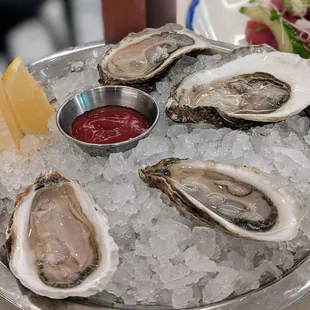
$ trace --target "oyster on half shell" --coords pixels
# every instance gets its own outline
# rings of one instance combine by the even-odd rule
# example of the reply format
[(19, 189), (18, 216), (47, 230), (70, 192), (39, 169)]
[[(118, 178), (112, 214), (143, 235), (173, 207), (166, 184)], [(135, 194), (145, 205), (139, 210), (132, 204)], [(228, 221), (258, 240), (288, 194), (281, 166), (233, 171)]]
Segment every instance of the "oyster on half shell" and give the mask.
[(247, 239), (278, 242), (293, 239), (296, 235), (301, 221), (307, 212), (301, 201), (274, 180), (257, 169), (211, 161), (184, 160), (175, 158), (162, 159), (158, 164), (139, 170), (140, 178), (151, 187), (159, 188), (168, 195), (171, 200), (175, 202), (181, 213), (194, 215), (203, 221), (230, 234)]
[(86, 297), (103, 290), (116, 269), (118, 264), (118, 248), (109, 234), (107, 218), (101, 209), (76, 181), (69, 181), (56, 172), (49, 172), (41, 174), (34, 184), (18, 195), (14, 211), (7, 230), (7, 247), (10, 269), (23, 285), (39, 295), (45, 296), (56, 299), (66, 298), (70, 296)]
[(194, 123), (207, 122), (220, 126), (226, 125), (235, 128), (248, 127), (265, 123), (282, 121), (301, 112), (310, 104), (310, 77), (306, 72), (310, 71), (310, 62), (295, 54), (282, 53), (277, 51), (261, 49), (250, 47), (246, 47), (236, 50), (222, 60), (219, 66), (210, 70), (206, 69), (193, 73), (182, 81), (173, 91), (167, 103), (166, 110), (167, 115), (175, 122), (190, 122)]
[(108, 51), (102, 60), (98, 65), (98, 69), (100, 76), (99, 82), (104, 85), (110, 85), (110, 84), (134, 86), (148, 91), (153, 89), (155, 81), (161, 78), (175, 61), (185, 54), (196, 51), (207, 50), (211, 46), (205, 38), (195, 33), (188, 30), (182, 26), (177, 24), (168, 24), (158, 29), (146, 29), (138, 33), (131, 33)]

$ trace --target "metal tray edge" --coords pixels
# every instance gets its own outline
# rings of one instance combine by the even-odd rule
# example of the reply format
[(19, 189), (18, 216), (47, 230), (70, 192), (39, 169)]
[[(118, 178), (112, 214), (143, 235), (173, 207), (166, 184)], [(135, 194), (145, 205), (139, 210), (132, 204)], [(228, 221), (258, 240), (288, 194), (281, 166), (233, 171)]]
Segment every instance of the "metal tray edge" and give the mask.
[[(205, 306), (193, 308), (198, 310), (247, 310), (258, 308), (261, 301), (264, 300), (264, 304), (269, 300), (268, 308), (274, 310), (280, 310), (298, 300), (302, 299), (310, 290), (310, 281), (307, 277), (310, 273), (310, 258), (308, 255), (299, 265), (281, 279), (267, 286), (234, 298), (229, 300)], [(19, 309), (24, 310), (52, 310), (56, 309), (63, 310), (92, 310), (96, 309), (113, 310), (116, 308), (104, 307), (96, 307), (77, 304), (69, 300), (51, 300), (39, 296), (35, 297), (20, 285), (17, 279), (15, 279), (8, 268), (0, 261), (0, 273), (1, 277), (0, 286), (0, 297)], [(31, 71), (48, 63), (50, 64), (64, 58), (70, 57), (70, 55), (103, 47), (106, 45), (101, 41), (96, 41), (78, 47), (70, 48), (49, 56), (43, 58), (28, 65), (29, 70)], [(209, 40), (211, 47), (215, 54), (220, 54), (230, 52), (238, 46), (219, 41)], [(300, 288), (294, 288), (293, 283), (299, 283)], [(147, 307), (147, 309), (156, 309), (153, 307)], [(138, 308), (143, 309), (143, 307)]]

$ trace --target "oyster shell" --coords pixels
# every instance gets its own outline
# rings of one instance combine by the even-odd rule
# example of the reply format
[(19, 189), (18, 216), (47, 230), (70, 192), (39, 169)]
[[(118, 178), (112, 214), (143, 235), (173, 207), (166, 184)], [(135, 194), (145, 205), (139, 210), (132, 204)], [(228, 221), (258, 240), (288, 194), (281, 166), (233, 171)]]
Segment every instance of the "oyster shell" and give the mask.
[[(194, 123), (207, 122), (220, 126), (226, 125), (233, 128), (248, 127), (265, 123), (282, 121), (301, 112), (310, 104), (310, 77), (304, 73), (310, 70), (310, 62), (295, 54), (289, 54), (257, 47), (253, 53), (253, 47), (244, 49), (236, 50), (222, 60), (218, 67), (199, 71), (185, 78), (173, 91), (166, 105), (166, 113), (174, 122), (190, 122)], [(242, 55), (238, 59), (237, 55)], [(249, 53), (245, 54), (247, 49)]]
[(160, 161), (158, 164), (139, 170), (140, 178), (151, 187), (159, 188), (168, 195), (171, 200), (175, 202), (182, 213), (194, 215), (211, 226), (219, 228), (230, 234), (247, 239), (270, 241), (283, 241), (293, 239), (296, 235), (301, 221), (307, 212), (300, 200), (295, 197), (274, 180), (257, 169), (211, 161), (184, 160), (176, 158), (169, 158)]
[(131, 85), (148, 91), (153, 89), (155, 81), (161, 78), (175, 61), (185, 54), (195, 51), (206, 50), (211, 46), (205, 38), (188, 30), (182, 26), (177, 24), (168, 24), (158, 29), (146, 29), (138, 33), (131, 33), (107, 52), (98, 67), (100, 78), (99, 82), (104, 85), (108, 84)]
[(56, 172), (48, 172), (40, 175), (34, 184), (18, 195), (14, 211), (7, 230), (7, 239), (6, 246), (8, 251), (9, 265), (10, 269), (14, 275), (23, 285), (39, 295), (45, 296), (56, 299), (66, 298), (70, 296), (77, 296), (86, 297), (103, 290), (116, 269), (118, 264), (118, 248), (109, 234), (107, 218), (101, 209), (76, 181), (69, 181)]

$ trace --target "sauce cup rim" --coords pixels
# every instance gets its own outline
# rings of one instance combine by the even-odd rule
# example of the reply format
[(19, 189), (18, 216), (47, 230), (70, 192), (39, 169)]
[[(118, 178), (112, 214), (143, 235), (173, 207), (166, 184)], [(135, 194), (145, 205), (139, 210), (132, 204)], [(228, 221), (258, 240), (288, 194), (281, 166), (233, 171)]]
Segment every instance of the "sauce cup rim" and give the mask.
[[(57, 112), (56, 117), (56, 124), (58, 129), (61, 133), (65, 137), (70, 140), (86, 147), (88, 146), (101, 148), (116, 147), (126, 146), (129, 142), (130, 143), (136, 142), (142, 139), (146, 136), (151, 132), (158, 122), (160, 115), (159, 107), (155, 100), (148, 94), (141, 90), (133, 87), (120, 85), (105, 85), (101, 86), (97, 86), (83, 91), (76, 94), (71, 97), (66, 99), (66, 100), (60, 107)], [(123, 88), (133, 90), (142, 94), (156, 107), (156, 116), (154, 121), (146, 131), (139, 135), (134, 138), (120, 142), (114, 143), (104, 144), (100, 144), (85, 142), (78, 139), (70, 135), (65, 132), (60, 124), (59, 119), (64, 108), (71, 100), (78, 96), (80, 96), (84, 93), (87, 93), (94, 90), (101, 89), (105, 88), (114, 88), (112, 89)], [(140, 113), (145, 117), (141, 112), (131, 107), (124, 106), (122, 107), (127, 107), (132, 109)], [(112, 104), (111, 106), (118, 106)]]

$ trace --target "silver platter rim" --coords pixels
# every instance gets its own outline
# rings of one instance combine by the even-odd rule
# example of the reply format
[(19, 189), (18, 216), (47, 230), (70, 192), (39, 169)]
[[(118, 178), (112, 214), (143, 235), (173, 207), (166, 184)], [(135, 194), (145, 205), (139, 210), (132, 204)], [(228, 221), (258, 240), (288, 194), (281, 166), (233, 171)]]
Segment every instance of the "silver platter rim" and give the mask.
[[(293, 268), (280, 279), (258, 289), (222, 302), (212, 304), (190, 309), (197, 310), (248, 310), (252, 309), (263, 310), (269, 309), (276, 310), (282, 309), (301, 299), (310, 292), (310, 252), (305, 257), (295, 264)], [(104, 310), (125, 309), (135, 310), (150, 309), (159, 309), (159, 306), (145, 306), (125, 307), (121, 305), (114, 307), (110, 305), (100, 307), (93, 305), (82, 304), (83, 300), (79, 300), (79, 304), (71, 300), (51, 300), (43, 297), (37, 296), (23, 288), (11, 273), (9, 269), (0, 261), (0, 297), (9, 303), (22, 310), (53, 310), (57, 309), (64, 310), (91, 310), (100, 309)], [(81, 46), (69, 48), (65, 50), (41, 59), (28, 65), (28, 69), (39, 80), (49, 80), (47, 68), (54, 64), (68, 62), (80, 56), (90, 54), (104, 47), (105, 43), (101, 41), (96, 41)], [(212, 54), (224, 54), (233, 50), (236, 46), (227, 43), (211, 40), (209, 40), (212, 46)]]

